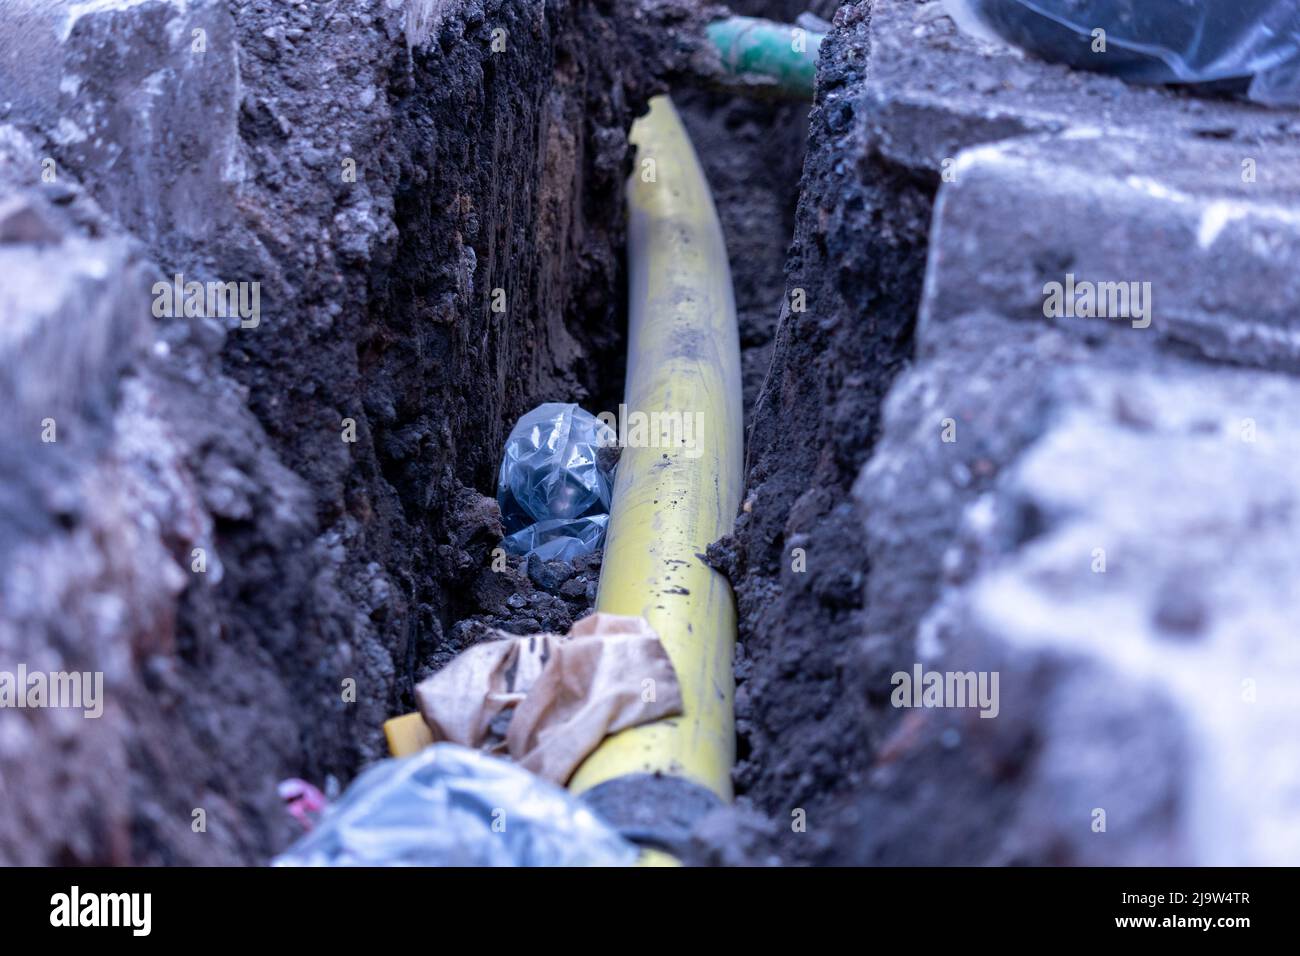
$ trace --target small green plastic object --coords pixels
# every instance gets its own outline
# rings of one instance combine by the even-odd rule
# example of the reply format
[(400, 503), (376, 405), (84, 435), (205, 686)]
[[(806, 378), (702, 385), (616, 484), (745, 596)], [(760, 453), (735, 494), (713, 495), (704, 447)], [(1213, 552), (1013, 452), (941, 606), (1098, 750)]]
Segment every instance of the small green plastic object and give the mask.
[(726, 73), (743, 81), (747, 80), (793, 98), (811, 99), (813, 95), (817, 55), (825, 34), (811, 31), (800, 27), (752, 17), (734, 16), (708, 24), (707, 35), (717, 49)]

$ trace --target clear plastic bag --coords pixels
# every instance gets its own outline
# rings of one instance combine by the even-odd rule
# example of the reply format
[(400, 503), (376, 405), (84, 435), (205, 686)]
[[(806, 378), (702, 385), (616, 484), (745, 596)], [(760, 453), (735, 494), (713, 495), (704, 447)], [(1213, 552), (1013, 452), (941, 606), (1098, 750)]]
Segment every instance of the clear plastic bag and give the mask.
[(608, 515), (603, 514), (579, 519), (551, 519), (532, 524), (505, 538), (502, 543), (507, 552), (522, 555), (535, 554), (543, 561), (557, 560), (571, 562), (580, 556), (592, 553), (602, 547), (608, 523)]
[(434, 744), (409, 757), (380, 761), (358, 777), (309, 834), (272, 862), (277, 866), (616, 866), (633, 864), (639, 851), (590, 810), (579, 798), (512, 763), (452, 743)]
[(497, 495), (507, 536), (502, 545), (513, 554), (537, 553), (543, 560), (569, 560), (602, 547), (611, 499), (611, 479), (596, 454), (602, 446), (615, 444), (616, 436), (611, 428), (575, 404), (546, 403), (523, 415), (508, 436), (499, 476)]
[[(1004, 40), (1043, 58), (1082, 69), (1110, 73), (1138, 83), (1196, 84), (1245, 93), (1258, 102), (1282, 106), (1300, 105), (1300, 5), (1293, 0), (944, 0), (953, 20), (968, 30), (977, 24)], [(1105, 52), (1095, 50), (1096, 30), (1105, 30)]]

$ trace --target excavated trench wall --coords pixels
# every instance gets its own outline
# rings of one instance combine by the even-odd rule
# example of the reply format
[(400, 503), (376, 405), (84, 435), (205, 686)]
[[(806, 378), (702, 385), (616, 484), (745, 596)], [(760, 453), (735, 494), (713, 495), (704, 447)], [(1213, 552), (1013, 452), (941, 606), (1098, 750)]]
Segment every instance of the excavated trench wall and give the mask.
[[(793, 245), (770, 372), (752, 414), (746, 497), (736, 534), (711, 553), (731, 574), (741, 609), (738, 726), (747, 755), (737, 788), (773, 821), (783, 859), (856, 864), (1280, 864), (1300, 850), (1295, 640), (1296, 515), (1300, 513), (1300, 439), (1285, 413), (1296, 390), (1297, 112), (1150, 88), (1050, 64), (962, 35), (934, 3), (874, 0), (843, 5), (822, 54)], [(1066, 277), (1147, 283), (1146, 322), (1047, 315), (1046, 284)], [(926, 672), (1000, 675), (999, 701), (993, 707), (899, 707), (893, 675)]]
[[(872, 735), (883, 720), (866, 688), (889, 684), (868, 679), (861, 668), (879, 671), (901, 656), (898, 647), (859, 657), (859, 643), (864, 633), (863, 592), (869, 564), (850, 488), (873, 445), (884, 394), (908, 356), (925, 262), (927, 233), (936, 183), (931, 177), (895, 167), (861, 144), (865, 134), (858, 90), (868, 66), (864, 11), (848, 8), (836, 18), (836, 29), (823, 46), (798, 203), (795, 235), (786, 270), (770, 369), (756, 400), (749, 437), (746, 494), (735, 535), (710, 551), (711, 558), (730, 575), (737, 592), (743, 653), (738, 668), (737, 716), (742, 760), (737, 770), (737, 788), (772, 818), (781, 834), (802, 811), (817, 816), (831, 794), (851, 792), (870, 760)], [(781, 840), (787, 859), (815, 859), (833, 837), (825, 826)]]
[[(102, 717), (35, 709), (0, 710), (0, 861), (7, 863), (258, 863), (294, 836), (274, 790), (282, 778), (344, 779), (382, 752), (381, 720), (408, 706), (413, 664), (444, 643), (466, 573), (482, 564), (500, 529), (488, 492), (505, 428), (537, 401), (616, 398), (620, 365), (622, 182), (629, 166), (626, 132), (636, 111), (685, 64), (693, 43), (677, 32), (696, 15), (688, 5), (587, 0), (347, 0), (327, 5), (258, 0), (125, 0), (91, 5), (18, 3), (0, 29), (0, 260), (0, 392), (8, 410), (0, 427), (0, 667), (103, 673)], [(239, 318), (159, 313), (155, 282), (258, 283), (260, 312)]]

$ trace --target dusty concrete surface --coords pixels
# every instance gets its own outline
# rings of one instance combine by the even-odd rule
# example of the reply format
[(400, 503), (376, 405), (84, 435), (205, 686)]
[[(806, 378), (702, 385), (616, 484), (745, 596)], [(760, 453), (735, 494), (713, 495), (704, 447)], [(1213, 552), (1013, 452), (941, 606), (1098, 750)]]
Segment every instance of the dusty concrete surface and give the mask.
[[(962, 313), (943, 344), (927, 330), (917, 368), (906, 373), (887, 404), (883, 437), (854, 490), (864, 509), (870, 552), (890, 567), (928, 569), (934, 590), (902, 589), (902, 574), (873, 574), (868, 604), (897, 609), (893, 617), (872, 615), (872, 627), (915, 634), (917, 659), (928, 668), (999, 671), (1001, 707), (995, 720), (967, 711), (909, 711), (877, 756), (867, 788), (849, 801), (857, 838), (844, 857), (876, 862), (1270, 864), (1293, 858), (1297, 847), (1293, 694), (1298, 664), (1288, 632), (1295, 568), (1296, 437), (1285, 413), (1297, 383), (1283, 376), (1134, 351), (1130, 342), (1090, 348), (1062, 332), (979, 313)], [(929, 483), (928, 510), (906, 503), (902, 489)], [(933, 441), (945, 416), (957, 415), (955, 442)], [(927, 808), (950, 824), (921, 836)], [(952, 526), (934, 521), (941, 502)], [(1104, 812), (1105, 831), (1094, 830), (1098, 811)]]
[[(966, 38), (931, 5), (882, 0), (844, 6), (823, 57), (774, 363), (754, 414), (746, 504), (737, 535), (711, 552), (737, 583), (745, 648), (739, 707), (750, 759), (737, 772), (742, 791), (781, 826), (786, 859), (846, 863), (1276, 863), (1293, 851), (1298, 814), (1290, 774), (1300, 761), (1283, 731), (1295, 671), (1284, 596), (1297, 457), (1291, 428), (1270, 414), (1294, 384), (1259, 367), (1289, 369), (1294, 320), (1287, 312), (1297, 114), (1146, 89), (1040, 62)], [(924, 669), (1001, 673), (1001, 713), (892, 707), (893, 674)], [(1151, 322), (1043, 316), (1045, 282), (1078, 279), (1151, 283)], [(807, 311), (791, 311), (793, 290), (806, 290)]]
[[(628, 160), (625, 133), (635, 112), (693, 53), (675, 30), (696, 15), (685, 3), (347, 1), (326, 6), (253, 0), (7, 5), (0, 35), (5, 176), (2, 380), (5, 395), (0, 668), (103, 671), (105, 714), (95, 721), (37, 709), (0, 712), (0, 860), (12, 863), (259, 863), (291, 837), (273, 789), (281, 777), (346, 778), (381, 750), (380, 721), (407, 705), (416, 665), (447, 641), (446, 629), (466, 613), (458, 593), (493, 544), (479, 492), (490, 491), (498, 446), (517, 414), (543, 399), (583, 400), (603, 385), (619, 352), (621, 186)], [(153, 314), (153, 283), (179, 275), (197, 282), (261, 283), (257, 322)]]

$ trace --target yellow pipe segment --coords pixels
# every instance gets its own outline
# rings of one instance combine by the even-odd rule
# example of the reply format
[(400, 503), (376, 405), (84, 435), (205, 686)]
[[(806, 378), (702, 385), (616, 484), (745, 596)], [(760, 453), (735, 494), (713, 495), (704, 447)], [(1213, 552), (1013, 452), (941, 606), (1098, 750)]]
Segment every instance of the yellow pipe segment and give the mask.
[[(708, 545), (732, 529), (742, 487), (743, 427), (738, 335), (728, 256), (709, 188), (687, 134), (669, 98), (657, 97), (631, 131), (637, 161), (628, 187), (629, 340), (625, 406), (620, 427), (628, 439), (619, 459), (597, 601), (597, 610), (645, 617), (660, 636), (678, 675), (684, 703), (683, 715), (626, 730), (607, 739), (577, 770), (569, 785), (577, 793), (626, 774), (657, 772), (685, 777), (729, 801), (733, 795), (730, 773), (735, 758), (733, 654), (736, 630), (734, 599), (728, 582), (701, 559)], [(638, 443), (634, 420), (640, 413), (649, 424)]]

